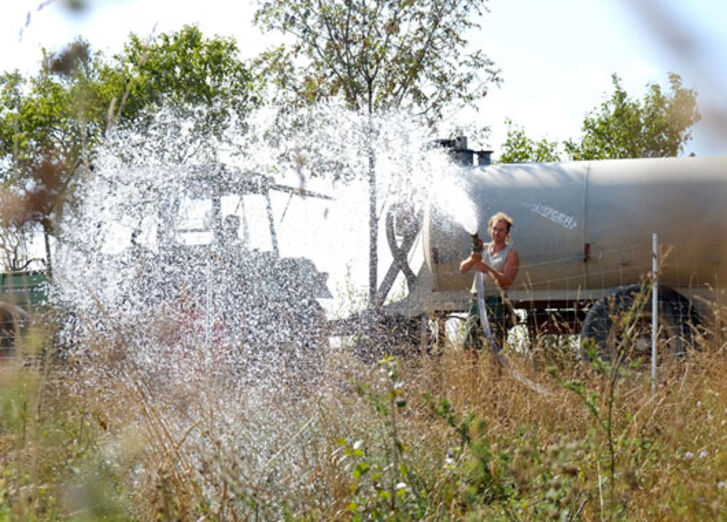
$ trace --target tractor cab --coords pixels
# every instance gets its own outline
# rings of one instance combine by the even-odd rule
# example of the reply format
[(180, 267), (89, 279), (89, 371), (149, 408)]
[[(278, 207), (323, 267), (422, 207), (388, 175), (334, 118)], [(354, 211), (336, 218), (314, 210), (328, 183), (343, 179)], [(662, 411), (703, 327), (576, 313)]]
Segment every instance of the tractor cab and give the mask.
[[(320, 272), (310, 259), (302, 257), (281, 257), (273, 203), (280, 204), (285, 198), (273, 198), (275, 191), (294, 197), (330, 198), (277, 183), (270, 177), (222, 165), (186, 167), (150, 190), (143, 211), (138, 210), (133, 219), (141, 226), (131, 231), (131, 244), (117, 256), (124, 273), (117, 285), (125, 290), (114, 294), (117, 309), (127, 308), (133, 317), (151, 317), (163, 310), (166, 319), (175, 318), (174, 331), (182, 333), (194, 344), (194, 335), (203, 333), (205, 345), (231, 347), (249, 354), (279, 354), (286, 362), (286, 367), (298, 367), (301, 360), (311, 354), (320, 355), (320, 349), (327, 345), (327, 321), (324, 309), (317, 299), (332, 297), (327, 285), (327, 273)], [(166, 342), (171, 346), (178, 343), (172, 335)]]
[[(161, 196), (156, 231), (156, 241), (159, 254), (188, 260), (191, 265), (197, 265), (200, 258), (211, 256), (217, 268), (236, 266), (248, 275), (254, 274), (258, 276), (274, 271), (281, 271), (273, 278), (297, 280), (296, 286), (304, 286), (313, 297), (320, 298), (333, 297), (327, 287), (327, 274), (318, 272), (311, 260), (304, 258), (281, 258), (277, 231), (274, 218), (271, 192), (287, 193), (291, 197), (310, 197), (330, 200), (327, 196), (275, 183), (271, 177), (222, 165), (191, 167), (184, 177), (181, 190), (171, 190)], [(132, 245), (136, 242), (135, 231), (132, 235)]]

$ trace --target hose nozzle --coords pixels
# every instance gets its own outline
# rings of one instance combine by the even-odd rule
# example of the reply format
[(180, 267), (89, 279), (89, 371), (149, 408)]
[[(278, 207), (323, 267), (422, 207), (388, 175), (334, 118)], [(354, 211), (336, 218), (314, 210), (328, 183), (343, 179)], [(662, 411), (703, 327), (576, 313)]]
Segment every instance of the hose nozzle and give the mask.
[(475, 254), (481, 254), (483, 250), (483, 243), (480, 239), (477, 233), (473, 233), (475, 234), (471, 234), (472, 242), (472, 253)]

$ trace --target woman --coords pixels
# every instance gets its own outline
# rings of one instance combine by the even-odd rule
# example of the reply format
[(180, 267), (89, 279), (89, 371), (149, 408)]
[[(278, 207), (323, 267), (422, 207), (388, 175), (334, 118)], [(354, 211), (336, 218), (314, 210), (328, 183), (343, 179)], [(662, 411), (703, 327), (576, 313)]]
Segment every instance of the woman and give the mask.
[[(497, 346), (492, 348), (501, 349), (506, 338), (508, 325), (514, 324), (513, 312), (510, 305), (505, 296), (505, 292), (512, 284), (518, 272), (519, 264), (519, 256), (512, 246), (510, 231), (513, 225), (513, 220), (503, 212), (498, 212), (488, 220), (488, 230), (492, 241), (482, 245), (482, 253), (472, 252), (469, 258), (463, 261), (460, 266), (461, 273), (465, 273), (471, 270), (479, 271), (489, 276), (490, 280), (495, 283), (496, 291), (490, 291), (486, 298), (486, 305), (488, 321)], [(474, 283), (472, 288), (473, 298), (466, 326), (465, 347), (477, 349), (481, 348), (484, 332), (479, 320), (479, 311), (477, 303), (476, 286)]]

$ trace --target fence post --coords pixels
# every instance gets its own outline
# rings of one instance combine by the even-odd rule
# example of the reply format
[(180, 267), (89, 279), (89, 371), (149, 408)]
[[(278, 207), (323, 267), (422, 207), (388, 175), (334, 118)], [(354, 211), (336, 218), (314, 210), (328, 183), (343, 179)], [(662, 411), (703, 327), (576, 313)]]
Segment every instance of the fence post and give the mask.
[(652, 397), (655, 393), (656, 379), (657, 342), (658, 326), (658, 270), (659, 266), (658, 251), (658, 235), (655, 233), (652, 234), (652, 341), (651, 384)]
[(212, 270), (211, 257), (208, 255), (205, 276), (206, 291), (205, 300), (205, 361), (208, 362), (209, 353), (212, 342), (212, 283), (213, 285), (212, 276)]

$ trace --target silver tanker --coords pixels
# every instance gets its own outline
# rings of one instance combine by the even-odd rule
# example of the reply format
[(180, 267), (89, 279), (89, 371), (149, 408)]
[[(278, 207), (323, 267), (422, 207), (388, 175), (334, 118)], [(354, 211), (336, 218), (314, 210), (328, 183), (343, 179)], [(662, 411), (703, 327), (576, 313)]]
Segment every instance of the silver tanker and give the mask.
[[(652, 269), (652, 234), (657, 233), (662, 247), (660, 282), (667, 298), (675, 299), (704, 313), (706, 302), (725, 302), (725, 283), (727, 279), (727, 157), (613, 160), (536, 164), (507, 164), (463, 169), (461, 181), (465, 191), (476, 205), (479, 237), (487, 238), (487, 218), (499, 210), (512, 216), (515, 223), (512, 236), (521, 261), (520, 271), (508, 295), (515, 307), (530, 310), (528, 326), (546, 328), (555, 313), (568, 322), (582, 320), (591, 306), (627, 286), (639, 283)], [(459, 262), (469, 254), (470, 238), (464, 227), (434, 207), (425, 212), (422, 232), (425, 262), (419, 272), (414, 290), (405, 300), (393, 305), (391, 309), (409, 316), (425, 313), (443, 316), (449, 313), (466, 310), (473, 274), (459, 274)]]

